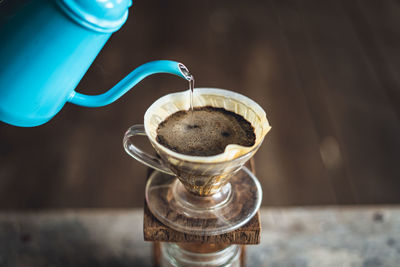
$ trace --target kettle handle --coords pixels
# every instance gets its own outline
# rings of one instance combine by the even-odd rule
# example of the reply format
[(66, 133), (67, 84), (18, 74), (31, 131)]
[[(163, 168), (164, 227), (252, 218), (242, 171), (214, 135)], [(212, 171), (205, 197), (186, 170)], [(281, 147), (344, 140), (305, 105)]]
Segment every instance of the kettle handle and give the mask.
[(191, 80), (191, 75), (186, 67), (181, 63), (173, 61), (167, 60), (159, 60), (153, 61), (144, 64), (135, 69), (108, 91), (102, 94), (98, 95), (87, 95), (83, 94), (73, 91), (69, 97), (68, 102), (78, 105), (88, 107), (99, 107), (107, 105), (113, 102), (118, 99), (138, 83), (145, 78), (150, 75), (158, 73), (168, 73), (176, 75), (181, 77), (187, 80)]

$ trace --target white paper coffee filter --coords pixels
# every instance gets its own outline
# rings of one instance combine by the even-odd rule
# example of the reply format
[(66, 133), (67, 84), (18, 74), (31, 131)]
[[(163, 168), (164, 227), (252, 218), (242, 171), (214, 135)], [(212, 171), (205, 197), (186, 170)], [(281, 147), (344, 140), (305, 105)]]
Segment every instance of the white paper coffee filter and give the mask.
[(241, 156), (247, 153), (260, 145), (266, 135), (271, 128), (267, 119), (265, 111), (254, 101), (240, 94), (227, 90), (212, 88), (197, 88), (194, 90), (193, 103), (194, 107), (210, 106), (223, 108), (227, 110), (243, 116), (254, 127), (256, 138), (255, 144), (251, 147), (246, 147), (234, 144), (228, 145), (223, 153), (218, 155), (205, 157), (203, 156), (191, 156), (178, 153), (163, 146), (156, 141), (157, 131), (158, 125), (169, 116), (180, 110), (188, 110), (190, 107), (190, 90), (170, 94), (160, 98), (149, 107), (145, 114), (144, 121), (145, 130), (147, 135), (153, 144), (159, 149), (172, 156), (183, 160), (195, 162), (213, 163), (231, 160)]

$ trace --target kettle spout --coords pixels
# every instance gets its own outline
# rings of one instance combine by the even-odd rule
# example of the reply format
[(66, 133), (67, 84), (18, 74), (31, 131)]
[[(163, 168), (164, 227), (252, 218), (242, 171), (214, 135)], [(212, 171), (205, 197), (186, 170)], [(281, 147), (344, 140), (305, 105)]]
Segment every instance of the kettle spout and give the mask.
[(113, 102), (118, 99), (128, 91), (134, 86), (142, 80), (148, 76), (158, 73), (168, 73), (176, 75), (190, 81), (193, 78), (186, 67), (182, 64), (174, 61), (164, 60), (159, 60), (146, 63), (142, 65), (135, 69), (108, 91), (102, 94), (98, 95), (87, 95), (83, 94), (73, 91), (69, 98), (68, 102), (78, 105), (88, 107), (99, 107), (107, 105)]

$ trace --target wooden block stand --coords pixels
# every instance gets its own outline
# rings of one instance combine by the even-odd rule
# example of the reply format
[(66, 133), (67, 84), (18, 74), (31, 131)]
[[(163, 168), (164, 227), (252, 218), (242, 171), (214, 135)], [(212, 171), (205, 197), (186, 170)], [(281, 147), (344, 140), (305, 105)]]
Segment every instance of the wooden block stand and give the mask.
[[(245, 267), (245, 245), (252, 245), (260, 243), (260, 235), (261, 229), (259, 212), (245, 225), (234, 231), (220, 235), (206, 236), (201, 236), (183, 233), (172, 229), (166, 226), (156, 219), (149, 209), (145, 200), (144, 209), (144, 222), (143, 224), (144, 240), (154, 242), (153, 244), (154, 260), (155, 266), (159, 266), (161, 258), (160, 243), (158, 242), (170, 242), (183, 244), (193, 251), (202, 252), (206, 251), (210, 248), (217, 247), (222, 247), (226, 245), (235, 244), (242, 245), (241, 265)], [(255, 174), (253, 158), (247, 165)]]

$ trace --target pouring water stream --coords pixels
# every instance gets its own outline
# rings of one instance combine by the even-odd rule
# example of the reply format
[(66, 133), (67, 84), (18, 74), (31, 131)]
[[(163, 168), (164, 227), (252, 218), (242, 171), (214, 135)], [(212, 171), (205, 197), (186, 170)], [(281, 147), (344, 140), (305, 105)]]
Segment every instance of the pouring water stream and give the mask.
[(183, 64), (180, 64), (179, 67), (181, 71), (185, 77), (188, 81), (189, 82), (190, 96), (190, 103), (191, 123), (193, 120), (193, 102), (194, 84), (195, 80), (194, 77), (189, 71)]

